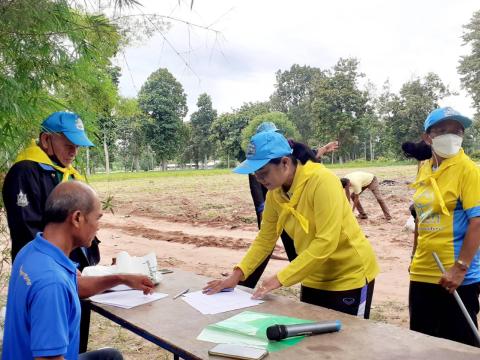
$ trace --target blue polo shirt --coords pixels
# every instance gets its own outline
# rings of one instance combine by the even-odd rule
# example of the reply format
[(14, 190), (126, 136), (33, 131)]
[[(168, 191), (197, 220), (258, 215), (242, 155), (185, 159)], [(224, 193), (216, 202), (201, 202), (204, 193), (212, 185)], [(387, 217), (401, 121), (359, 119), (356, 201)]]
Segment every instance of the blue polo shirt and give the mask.
[(78, 359), (79, 344), (80, 318), (81, 311), (77, 287), (76, 265), (57, 247), (43, 238), (41, 233), (37, 233), (36, 238), (21, 249), (13, 264), (11, 278), (9, 283), (2, 359), (7, 360), (30, 359), (37, 357), (59, 356), (63, 355), (67, 360)]

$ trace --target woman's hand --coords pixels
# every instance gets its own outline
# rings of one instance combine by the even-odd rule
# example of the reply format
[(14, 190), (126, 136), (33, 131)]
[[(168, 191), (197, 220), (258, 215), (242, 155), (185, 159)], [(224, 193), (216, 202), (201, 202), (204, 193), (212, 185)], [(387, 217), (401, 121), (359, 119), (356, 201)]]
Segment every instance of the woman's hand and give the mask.
[(202, 291), (204, 294), (211, 295), (219, 292), (223, 289), (228, 288), (233, 288), (237, 286), (240, 281), (243, 277), (243, 272), (238, 268), (236, 268), (231, 275), (227, 278), (223, 280), (213, 280), (208, 282), (206, 287), (203, 288)]
[(460, 264), (455, 263), (441, 278), (439, 282), (440, 285), (445, 288), (448, 292), (452, 294), (462, 283), (466, 274), (466, 270), (459, 265)]
[(281, 287), (282, 285), (279, 281), (276, 275), (275, 275), (268, 278), (264, 281), (262, 283), (254, 292), (252, 296), (252, 299), (261, 299), (268, 293), (273, 290)]

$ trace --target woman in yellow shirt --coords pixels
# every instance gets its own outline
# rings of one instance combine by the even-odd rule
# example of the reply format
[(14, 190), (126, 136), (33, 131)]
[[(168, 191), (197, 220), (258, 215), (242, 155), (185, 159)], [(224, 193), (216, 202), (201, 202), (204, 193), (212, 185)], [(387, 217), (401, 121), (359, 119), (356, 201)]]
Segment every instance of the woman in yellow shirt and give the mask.
[[(416, 224), (412, 262), (410, 266), (410, 290), (409, 294), (410, 328), (416, 331), (473, 345), (479, 346), (451, 292), (457, 289), (474, 323), (477, 324), (477, 315), (479, 311), (480, 279), (480, 255), (479, 251), (480, 237), (480, 171), (477, 166), (463, 151), (461, 146), (465, 129), (473, 122), (450, 107), (436, 109), (429, 114), (424, 124), (425, 132), (422, 136), (424, 143), (431, 147), (431, 158), (425, 161), (418, 172), (416, 182), (412, 185), (416, 190), (413, 198), (416, 216)], [(416, 159), (429, 157), (424, 144), (420, 144), (416, 148), (412, 146), (409, 152)], [(441, 273), (432, 255), (433, 251), (437, 254), (447, 270), (445, 274)]]
[(210, 281), (204, 289), (204, 293), (211, 294), (236, 285), (251, 274), (272, 251), (281, 232), (285, 231), (293, 240), (297, 257), (287, 266), (275, 275), (265, 279), (253, 294), (253, 298), (262, 298), (269, 292), (282, 286), (290, 286), (301, 282), (301, 301), (368, 318), (373, 292), (374, 280), (379, 270), (372, 247), (362, 232), (351, 210), (338, 178), (321, 164), (314, 162), (315, 156), (305, 145), (296, 143), (291, 147), (284, 136), (276, 132), (262, 132), (253, 136), (247, 150), (247, 159), (234, 170), (236, 173), (247, 174), (254, 173), (258, 181), (268, 189), (264, 212), (260, 231), (246, 254), (227, 279)]

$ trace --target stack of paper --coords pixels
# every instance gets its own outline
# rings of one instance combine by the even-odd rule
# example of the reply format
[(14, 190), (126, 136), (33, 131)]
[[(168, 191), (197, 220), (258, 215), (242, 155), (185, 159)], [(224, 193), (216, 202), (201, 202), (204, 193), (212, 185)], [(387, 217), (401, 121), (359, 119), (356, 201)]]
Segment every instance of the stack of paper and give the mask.
[(151, 280), (156, 284), (160, 283), (162, 276), (157, 270), (157, 262), (155, 254), (152, 252), (142, 257), (130, 256), (126, 251), (122, 251), (116, 255), (116, 265), (104, 266), (100, 265), (85, 267), (82, 272), (82, 275), (87, 276), (100, 276), (118, 274), (142, 274), (150, 277)]
[(263, 303), (263, 300), (255, 300), (251, 299), (251, 294), (236, 288), (231, 292), (222, 292), (212, 295), (208, 295), (204, 294), (200, 291), (185, 294), (182, 299), (197, 310), (204, 314), (215, 314), (253, 306)]
[(128, 309), (164, 298), (168, 296), (168, 294), (160, 293), (155, 293), (147, 295), (143, 295), (143, 291), (139, 290), (127, 290), (129, 291), (114, 292), (110, 292), (92, 296), (90, 297), (91, 301), (96, 302), (102, 304), (114, 306), (122, 308)]

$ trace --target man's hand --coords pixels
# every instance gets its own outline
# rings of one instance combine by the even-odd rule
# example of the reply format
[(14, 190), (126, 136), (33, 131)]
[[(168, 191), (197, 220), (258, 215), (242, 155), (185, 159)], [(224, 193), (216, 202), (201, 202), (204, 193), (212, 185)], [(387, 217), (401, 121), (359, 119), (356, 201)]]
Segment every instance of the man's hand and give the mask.
[(329, 153), (336, 150), (339, 146), (338, 141), (332, 141), (334, 142), (329, 142), (329, 143), (325, 145), (320, 147), (317, 149), (316, 158), (319, 159), (325, 154)]
[(459, 264), (455, 263), (450, 269), (446, 271), (444, 275), (440, 278), (439, 284), (447, 290), (451, 294), (461, 285), (464, 279), (466, 273), (465, 269), (460, 266)]
[(150, 278), (144, 275), (128, 274), (122, 274), (121, 277), (122, 283), (134, 289), (138, 290), (142, 290), (145, 295), (153, 293), (153, 290), (154, 284)]
[(329, 142), (329, 143), (323, 146), (324, 152), (324, 153), (328, 153), (337, 150), (339, 148), (339, 144), (338, 141), (332, 141), (334, 142)]
[(262, 283), (254, 292), (252, 296), (252, 299), (261, 299), (268, 293), (273, 290), (281, 287), (282, 285), (279, 281), (276, 275), (273, 275), (262, 282)]

